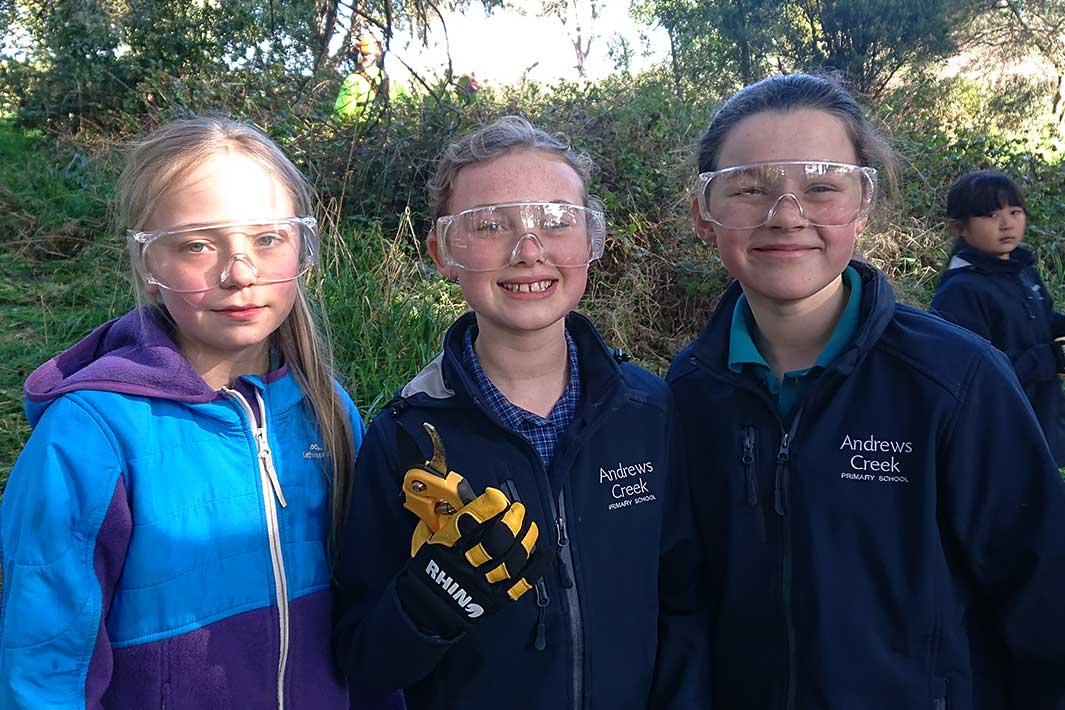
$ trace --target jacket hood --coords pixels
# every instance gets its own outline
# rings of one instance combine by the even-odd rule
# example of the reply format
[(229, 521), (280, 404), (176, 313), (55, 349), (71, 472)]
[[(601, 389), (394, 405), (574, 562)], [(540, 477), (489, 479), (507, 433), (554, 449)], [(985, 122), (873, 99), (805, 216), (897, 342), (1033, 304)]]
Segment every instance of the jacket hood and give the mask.
[[(861, 278), (862, 292), (860, 323), (852, 342), (829, 367), (846, 374), (853, 370), (862, 357), (877, 341), (894, 315), (896, 304), (893, 290), (887, 279), (881, 272), (870, 265), (857, 260), (851, 260), (849, 265), (855, 269)], [(727, 372), (727, 365), (731, 323), (734, 307), (742, 292), (740, 282), (734, 282), (727, 290), (701, 334), (682, 354), (695, 356), (702, 362), (716, 371)], [(684, 359), (679, 355), (673, 362), (678, 362)]]
[(27, 379), (24, 386), (27, 414), (34, 425), (47, 403), (66, 393), (82, 390), (104, 391), (198, 403), (211, 401), (217, 396), (181, 353), (169, 333), (165, 316), (157, 308), (145, 306), (100, 326), (71, 348), (42, 364)]
[(962, 241), (952, 254), (941, 278), (946, 279), (960, 273), (972, 271), (988, 274), (1004, 273), (1009, 274), (1016, 274), (1035, 264), (1035, 254), (1028, 248), (1019, 246), (1010, 253), (1009, 259), (1003, 259), (984, 253)]

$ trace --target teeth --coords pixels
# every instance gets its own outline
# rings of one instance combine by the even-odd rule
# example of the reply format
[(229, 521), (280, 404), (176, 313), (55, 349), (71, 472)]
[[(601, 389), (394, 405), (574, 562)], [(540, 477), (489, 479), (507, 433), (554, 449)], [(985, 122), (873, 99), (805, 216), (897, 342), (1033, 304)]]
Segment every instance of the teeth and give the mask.
[(542, 281), (530, 283), (502, 283), (501, 286), (505, 289), (512, 292), (519, 293), (542, 292), (548, 289), (552, 283), (551, 279)]

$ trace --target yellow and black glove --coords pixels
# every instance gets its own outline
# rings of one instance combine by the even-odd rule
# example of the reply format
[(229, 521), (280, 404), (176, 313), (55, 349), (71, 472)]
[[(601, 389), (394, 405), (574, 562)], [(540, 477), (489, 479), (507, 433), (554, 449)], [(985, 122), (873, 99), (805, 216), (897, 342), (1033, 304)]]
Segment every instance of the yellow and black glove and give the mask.
[(1057, 371), (1059, 375), (1065, 375), (1065, 337), (1059, 337), (1054, 339), (1051, 344), (1053, 348), (1057, 365)]
[(501, 491), (491, 487), (458, 511), (443, 528), (418, 545), (411, 560), (396, 581), (397, 594), (404, 609), (418, 628), (429, 634), (451, 638), (469, 629), (480, 618), (497, 610), (504, 604), (518, 599), (529, 590), (541, 575), (546, 560), (543, 551), (537, 549), (538, 529), (536, 523), (526, 519), (524, 505), (519, 502), (511, 503)]

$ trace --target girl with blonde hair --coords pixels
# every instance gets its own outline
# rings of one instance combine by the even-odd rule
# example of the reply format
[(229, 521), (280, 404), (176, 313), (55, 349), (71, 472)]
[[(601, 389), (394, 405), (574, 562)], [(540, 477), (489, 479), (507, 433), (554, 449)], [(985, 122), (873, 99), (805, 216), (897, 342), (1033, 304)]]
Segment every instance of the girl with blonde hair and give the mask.
[(258, 708), (348, 708), (349, 694), (330, 664), (331, 522), (339, 520), (364, 427), (350, 396), (333, 379), (328, 345), (310, 307), (302, 278), (314, 265), (319, 241), (308, 182), (275, 144), (252, 127), (217, 117), (169, 122), (132, 146), (119, 186), (119, 212), (126, 228), (140, 307), (97, 328), (78, 344), (39, 367), (25, 383), (26, 411), (34, 430), (11, 474), (0, 511), (4, 587), (0, 618), (0, 706), (7, 708), (75, 707)]

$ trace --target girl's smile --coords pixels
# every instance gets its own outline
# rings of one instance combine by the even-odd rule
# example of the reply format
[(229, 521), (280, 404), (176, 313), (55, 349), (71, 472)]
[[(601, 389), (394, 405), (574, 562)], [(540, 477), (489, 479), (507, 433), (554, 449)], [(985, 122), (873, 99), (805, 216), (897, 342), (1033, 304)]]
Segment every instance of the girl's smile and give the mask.
[(521, 299), (528, 298), (532, 299), (549, 297), (553, 292), (552, 290), (558, 282), (558, 278), (548, 277), (520, 277), (499, 282), (500, 287), (504, 289), (508, 294)]

